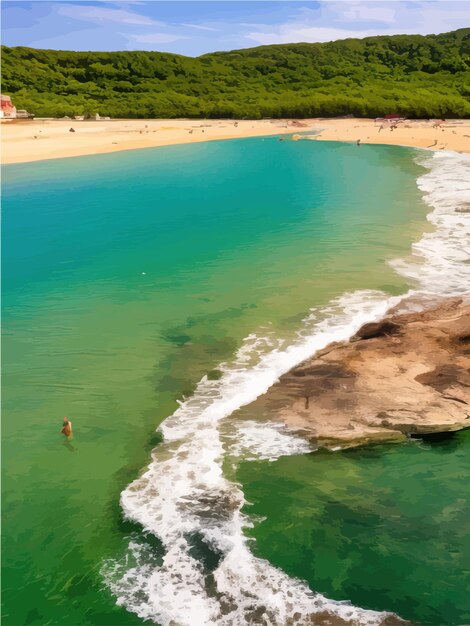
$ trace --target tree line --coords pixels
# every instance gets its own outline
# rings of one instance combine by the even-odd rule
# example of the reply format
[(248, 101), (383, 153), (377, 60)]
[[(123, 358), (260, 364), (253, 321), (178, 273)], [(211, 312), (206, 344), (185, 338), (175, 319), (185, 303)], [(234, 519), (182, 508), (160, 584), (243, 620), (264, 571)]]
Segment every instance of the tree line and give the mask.
[(55, 117), (98, 114), (118, 118), (274, 118), (354, 115), (360, 117), (378, 117), (391, 112), (417, 118), (470, 116), (470, 29), (461, 29), (450, 33), (423, 36), (415, 35), (380, 36), (329, 42), (273, 45), (227, 52), (210, 53), (196, 58), (160, 52), (73, 52), (2, 46), (2, 91), (12, 96), (17, 108), (26, 109), (39, 117)]

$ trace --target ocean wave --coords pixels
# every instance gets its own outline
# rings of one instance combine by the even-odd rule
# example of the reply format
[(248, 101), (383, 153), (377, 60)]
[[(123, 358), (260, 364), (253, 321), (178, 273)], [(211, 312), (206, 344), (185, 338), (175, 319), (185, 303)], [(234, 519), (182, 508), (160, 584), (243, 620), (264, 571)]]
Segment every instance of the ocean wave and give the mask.
[(427, 204), (432, 208), (432, 212), (426, 217), (433, 226), (433, 230), (424, 234), (420, 240), (412, 245), (412, 253), (410, 257), (393, 261), (391, 265), (399, 273), (412, 281), (422, 291), (429, 295), (459, 295), (468, 293), (470, 285), (470, 155), (450, 152), (437, 152), (423, 156), (420, 151), (417, 161), (426, 167), (429, 171), (418, 179), (417, 183)]
[[(272, 346), (272, 339), (250, 335), (232, 362), (220, 365), (223, 376), (218, 380), (202, 379), (192, 397), (183, 403), (161, 426), (165, 441), (154, 450), (152, 462), (143, 475), (132, 483), (121, 495), (121, 504), (126, 518), (139, 523), (145, 531), (160, 538), (164, 553), (161, 563), (156, 565), (148, 558), (148, 550), (131, 540), (125, 561), (107, 563), (104, 569), (105, 580), (121, 604), (142, 617), (163, 625), (202, 626), (213, 624), (224, 626), (239, 626), (249, 623), (284, 625), (290, 621), (297, 624), (309, 623), (313, 615), (323, 612), (363, 624), (381, 624), (385, 614), (361, 609), (327, 599), (251, 553), (244, 529), (251, 526), (251, 520), (241, 511), (246, 501), (240, 487), (224, 478), (222, 467), (225, 451), (220, 429), (222, 422), (237, 409), (252, 402), (292, 367), (329, 343), (346, 339), (366, 321), (380, 318), (397, 298), (387, 298), (382, 292), (358, 291), (335, 300), (327, 307), (312, 311), (306, 319), (296, 341), (283, 349)], [(307, 452), (306, 444), (300, 451), (298, 439), (287, 432), (276, 431), (277, 438), (270, 450), (260, 449), (261, 456), (268, 454), (271, 458), (290, 445), (290, 451)], [(217, 558), (218, 565), (209, 572), (194, 554), (194, 544), (201, 541)], [(239, 426), (245, 429), (245, 444), (259, 437), (243, 423)]]
[[(233, 420), (231, 435), (224, 427), (229, 416), (267, 391), (280, 376), (333, 341), (347, 340), (363, 323), (379, 319), (406, 296), (392, 298), (378, 291), (358, 291), (334, 300), (329, 306), (311, 310), (295, 340), (288, 346), (268, 333), (264, 337), (253, 334), (248, 337), (232, 362), (220, 365), (222, 376), (219, 380), (202, 379), (193, 395), (159, 426), (165, 440), (153, 451), (152, 461), (145, 472), (121, 493), (121, 503), (125, 518), (135, 522), (161, 542), (158, 556), (143, 534), (139, 541), (131, 538), (124, 558), (105, 563), (103, 574), (118, 603), (143, 618), (165, 626), (242, 626), (249, 623), (275, 626), (311, 624), (313, 615), (326, 613), (359, 625), (381, 624), (389, 614), (357, 608), (345, 603), (329, 600), (252, 553), (244, 530), (253, 524), (242, 511), (246, 500), (240, 486), (227, 480), (221, 469), (225, 455), (273, 459), (285, 454), (304, 453), (310, 450), (309, 444), (286, 429), (267, 424)], [(417, 181), (433, 211), (428, 217), (436, 229), (414, 244), (410, 258), (395, 261), (391, 264), (400, 273), (412, 280), (421, 293), (444, 295), (464, 293), (470, 286), (468, 255), (470, 204), (468, 180), (470, 161), (468, 157), (446, 153), (437, 153), (420, 158), (429, 171)], [(201, 557), (201, 543), (212, 558)]]
[(289, 456), (309, 453), (314, 449), (309, 441), (281, 423), (265, 423), (252, 420), (239, 421), (235, 422), (232, 432), (225, 437), (230, 441), (227, 447), (227, 453), (230, 457), (241, 458), (245, 460), (268, 460), (273, 461), (283, 456)]

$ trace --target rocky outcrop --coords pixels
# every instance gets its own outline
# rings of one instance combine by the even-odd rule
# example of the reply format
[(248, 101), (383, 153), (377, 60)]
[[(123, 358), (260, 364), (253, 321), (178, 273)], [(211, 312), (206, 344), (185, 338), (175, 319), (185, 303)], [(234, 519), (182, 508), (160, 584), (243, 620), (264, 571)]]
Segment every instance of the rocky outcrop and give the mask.
[(289, 426), (302, 431), (319, 445), (347, 447), (372, 442), (399, 441), (412, 434), (454, 431), (470, 426), (470, 305), (459, 299), (447, 299), (429, 309), (418, 312), (403, 312), (403, 308), (391, 310), (383, 321), (366, 324), (348, 342), (332, 344), (286, 374), (263, 396), (256, 401), (255, 407), (283, 421)]

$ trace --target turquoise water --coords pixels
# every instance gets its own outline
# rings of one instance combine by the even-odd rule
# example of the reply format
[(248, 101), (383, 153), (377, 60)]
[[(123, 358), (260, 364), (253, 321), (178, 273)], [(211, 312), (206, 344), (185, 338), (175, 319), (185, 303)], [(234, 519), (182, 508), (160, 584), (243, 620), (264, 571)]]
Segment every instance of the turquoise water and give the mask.
[[(414, 162), (412, 149), (311, 142), (280, 142), (275, 138), (212, 142), (4, 167), (3, 177), (3, 592), (5, 625), (34, 624), (140, 624), (142, 619), (117, 606), (100, 573), (104, 560), (119, 557), (128, 535), (141, 532), (138, 526), (122, 520), (118, 495), (150, 459), (150, 450), (161, 440), (154, 428), (177, 407), (176, 401), (191, 394), (201, 377), (232, 357), (250, 332), (268, 333), (291, 340), (311, 307), (324, 305), (346, 291), (368, 288), (395, 294), (404, 292), (408, 286), (385, 262), (407, 252), (424, 228), (425, 211), (415, 180), (424, 170)], [(277, 520), (296, 546), (282, 555), (271, 540), (261, 541), (266, 525), (257, 526), (258, 545), (264, 556), (333, 597), (419, 619), (432, 615), (446, 618), (442, 603), (434, 593), (425, 598), (415, 590), (375, 593), (359, 575), (354, 551), (349, 556), (356, 568), (330, 579), (329, 570), (297, 563), (290, 555), (310, 544), (304, 526), (293, 538), (286, 519)], [(240, 471), (251, 501), (260, 507), (278, 485), (262, 467), (243, 464)], [(426, 546), (434, 558), (413, 556), (416, 577), (440, 579), (447, 551), (429, 535)], [(314, 495), (301, 463), (320, 463), (330, 472), (330, 456), (282, 458), (275, 464)], [(377, 469), (363, 470), (364, 490), (383, 489), (374, 476), (401, 454), (398, 448), (377, 456)], [(322, 536), (323, 550), (333, 550), (339, 536), (348, 544), (349, 527), (339, 523), (337, 531)], [(453, 472), (436, 473), (431, 466), (427, 477), (444, 491), (455, 482)], [(65, 444), (59, 431), (64, 414), (74, 422), (74, 440)], [(458, 582), (449, 578), (449, 599), (459, 595)], [(459, 562), (465, 546), (457, 536), (454, 547)], [(464, 619), (459, 602), (455, 602), (454, 619)], [(254, 496), (249, 483), (251, 471), (258, 481)], [(391, 528), (385, 528), (383, 542), (394, 541)], [(410, 463), (422, 463), (425, 456), (413, 452)], [(417, 526), (405, 527), (411, 542)], [(458, 445), (445, 457), (458, 459)], [(453, 522), (444, 516), (440, 524), (452, 526)], [(455, 486), (456, 502), (463, 496)], [(358, 563), (370, 558), (361, 552)], [(358, 466), (367, 466), (359, 455)]]

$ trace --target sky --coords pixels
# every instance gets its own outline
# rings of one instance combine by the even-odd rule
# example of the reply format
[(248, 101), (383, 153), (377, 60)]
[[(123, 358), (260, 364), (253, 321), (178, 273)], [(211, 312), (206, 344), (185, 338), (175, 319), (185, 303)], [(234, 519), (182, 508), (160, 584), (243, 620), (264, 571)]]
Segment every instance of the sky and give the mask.
[(75, 0), (3, 0), (1, 4), (2, 24), (2, 41), (3, 45), (68, 50), (156, 50), (194, 56), (218, 50), (229, 50), (269, 44), (303, 42), (321, 42), (352, 37), (363, 37), (381, 34), (425, 34), (445, 32), (470, 25), (470, 0), (350, 0), (262, 1), (240, 0), (236, 1), (136, 0), (101, 0), (97, 1)]

